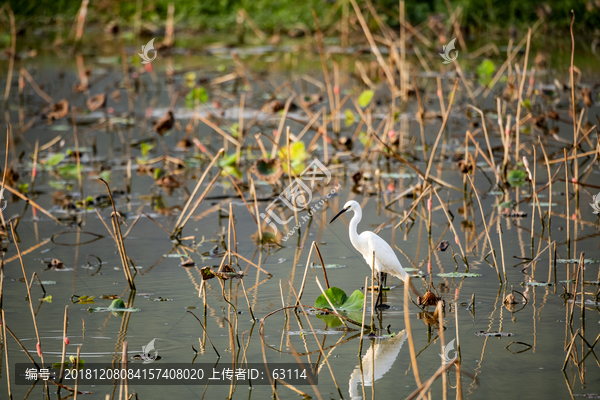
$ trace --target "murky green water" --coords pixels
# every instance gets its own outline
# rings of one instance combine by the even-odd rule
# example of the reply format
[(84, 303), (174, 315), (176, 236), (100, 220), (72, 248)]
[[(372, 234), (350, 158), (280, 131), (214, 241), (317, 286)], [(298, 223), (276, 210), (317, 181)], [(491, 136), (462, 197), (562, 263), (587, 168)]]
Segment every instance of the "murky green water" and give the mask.
[[(85, 363), (120, 361), (123, 341), (127, 341), (131, 358), (153, 339), (162, 363), (211, 363), (224, 368), (234, 359), (276, 364), (294, 362), (293, 350), (319, 372), (318, 387), (297, 386), (312, 397), (339, 398), (336, 386), (304, 316), (280, 312), (265, 320), (262, 343), (259, 322), (253, 324), (239, 280), (225, 282), (225, 291), (238, 313), (225, 301), (217, 278), (205, 281), (207, 313), (203, 316), (204, 300), (199, 294), (202, 266), (219, 265), (227, 238), (229, 203), (234, 213), (238, 253), (273, 275), (269, 276), (240, 259), (248, 300), (257, 319), (283, 306), (296, 303), (291, 287), (300, 288), (311, 243), (317, 242), (325, 262), (344, 267), (326, 269), (329, 283), (350, 293), (363, 287), (369, 269), (348, 238), (349, 215), (328, 223), (348, 199), (358, 200), (364, 215), (358, 231), (380, 229), (379, 235), (398, 248), (396, 253), (404, 267), (418, 268), (425, 277), (414, 282), (422, 292), (430, 281), (446, 302), (444, 341), (460, 341), (463, 398), (560, 398), (600, 392), (599, 360), (589, 350), (582, 340), (576, 339), (577, 362), (570, 361), (562, 373), (568, 329), (566, 324), (572, 304), (563, 294), (574, 292), (574, 283), (559, 283), (576, 277), (577, 264), (554, 264), (553, 247), (547, 245), (555, 240), (558, 258), (600, 258), (598, 218), (589, 205), (600, 184), (600, 170), (596, 162), (580, 179), (578, 189), (559, 180), (553, 184), (551, 231), (528, 200), (516, 206), (527, 218), (504, 218), (496, 205), (504, 201), (520, 201), (532, 194), (530, 182), (503, 195), (494, 193), (494, 173), (480, 156), (474, 179), (500, 269), (505, 268), (508, 285), (500, 286), (489, 248), (477, 199), (451, 157), (464, 153), (465, 130), (477, 131), (477, 142), (488, 155), (483, 133), (474, 125), (480, 118), (466, 116), (468, 96), (462, 86), (436, 154), (431, 174), (466, 192), (437, 186), (438, 193), (452, 215), (456, 238), (436, 197), (432, 196), (431, 236), (428, 240), (427, 195), (406, 223), (394, 229), (410, 209), (414, 198), (403, 197), (386, 210), (385, 206), (400, 193), (421, 181), (411, 168), (372, 151), (363, 154), (364, 144), (357, 140), (353, 155), (341, 155), (328, 166), (333, 176), (326, 186), (320, 181), (312, 191), (314, 203), (339, 183), (341, 190), (280, 247), (260, 248), (255, 244), (257, 225), (227, 178), (220, 178), (183, 231), (187, 248), (176, 245), (158, 225), (142, 215), (125, 240), (126, 251), (137, 267), (135, 294), (129, 291), (116, 246), (94, 209), (110, 227), (110, 206), (67, 209), (60, 204), (65, 195), (79, 196), (78, 178), (65, 179), (54, 170), (39, 168), (31, 198), (68, 226), (59, 226), (48, 217), (5, 192), (8, 206), (3, 213), (5, 220), (13, 218), (28, 280), (36, 272), (53, 301), (41, 302), (42, 290), (36, 283), (30, 288), (45, 362), (60, 362), (64, 308), (69, 308), (67, 357), (76, 354), (78, 345)], [(170, 230), (209, 160), (193, 147), (184, 152), (176, 147), (193, 115), (180, 94), (174, 113), (179, 125), (150, 151), (147, 158), (162, 156), (165, 143), (169, 156), (188, 162), (185, 168), (170, 167), (187, 189), (178, 188), (169, 193), (156, 185), (152, 173), (135, 172), (141, 148), (128, 146), (135, 141), (155, 139), (149, 120), (160, 118), (168, 108), (175, 90), (186, 88), (184, 74), (176, 74), (173, 84), (165, 84), (165, 71), (189, 68), (200, 78), (213, 79), (236, 69), (226, 56), (160, 57), (152, 65), (157, 77), (141, 73), (132, 77), (135, 123), (129, 126), (115, 119), (112, 126), (100, 125), (104, 112), (78, 115), (78, 142), (89, 150), (82, 155), (84, 197), (105, 195), (105, 188), (95, 177), (103, 170), (110, 170), (110, 189), (123, 191), (114, 198), (129, 227), (142, 211)], [(411, 331), (406, 333), (402, 283), (394, 277), (383, 300), (392, 307), (375, 315), (375, 325), (397, 335), (389, 339), (363, 340), (362, 356), (366, 398), (407, 398), (417, 387), (415, 372), (424, 383), (441, 366), (441, 345), (436, 324), (428, 325), (414, 305), (409, 306)], [(9, 107), (1, 118), (13, 126), (8, 164), (22, 176), (18, 183), (31, 182), (33, 146), (39, 141), (41, 161), (75, 146), (70, 115), (48, 126), (39, 114), (45, 103), (27, 86), (22, 104), (15, 87)], [(254, 92), (245, 91), (245, 124), (279, 84), (288, 78), (297, 92), (317, 93), (318, 88), (300, 77), (297, 66), (322, 80), (316, 53), (259, 53), (245, 57)], [(314, 316), (309, 317), (344, 398), (362, 397), (358, 351), (361, 332), (333, 329)], [(3, 301), (6, 324), (37, 361), (35, 332), (14, 242), (5, 239)], [(72, 94), (78, 71), (67, 57), (46, 56), (21, 62), (55, 101), (64, 98), (83, 111), (88, 93)], [(129, 386), (141, 398), (227, 398), (266, 398), (272, 396), (271, 386), (211, 385), (165, 386)], [(128, 110), (127, 94), (120, 64), (100, 64), (92, 54), (84, 56), (85, 64), (91, 68), (89, 95), (107, 92), (109, 112), (115, 118)], [(425, 172), (415, 97), (410, 98), (392, 129), (404, 135), (404, 148), (397, 151)], [(536, 188), (541, 188), (548, 178), (537, 136), (542, 135), (550, 160), (562, 158), (565, 143), (535, 130), (521, 133), (522, 152), (534, 169), (533, 146), (536, 150)], [(590, 345), (600, 333), (595, 284), (584, 285), (587, 305), (583, 322), (580, 308), (575, 306), (573, 330), (581, 329)], [(218, 100), (225, 110), (225, 128), (239, 122), (239, 103), (243, 82), (209, 88), (210, 101)], [(493, 96), (478, 105), (486, 111), (496, 163), (501, 163), (503, 152)], [(122, 316), (88, 312), (88, 308), (111, 305), (102, 295), (117, 295), (140, 311)], [(566, 93), (555, 102), (562, 121), (548, 124), (559, 129), (557, 137), (573, 141)], [(223, 144), (222, 137), (200, 122), (191, 132), (214, 155)], [(253, 128), (244, 145), (252, 145), (253, 160), (261, 154), (253, 135), (259, 132), (271, 136), (280, 122), (278, 113)], [(314, 277), (325, 283), (321, 268), (309, 268), (302, 303), (312, 305), (320, 293)], [(428, 111), (439, 111), (435, 78), (421, 78), (423, 101)], [(119, 385), (78, 387), (93, 392), (84, 398), (118, 398)], [(279, 189), (257, 182), (258, 209), (263, 212)], [(13, 398), (44, 396), (44, 385), (40, 381), (34, 387), (12, 385)], [(374, 127), (379, 126), (381, 116), (388, 112), (388, 94), (382, 89), (374, 98), (382, 103), (373, 107)], [(424, 122), (424, 135), (430, 151), (442, 121), (432, 117)], [(8, 345), (9, 366), (29, 360), (9, 334)], [(309, 118), (298, 109), (285, 124), (298, 135)], [(437, 273), (466, 272), (457, 240), (467, 256), (469, 271), (481, 277), (441, 278)], [(254, 212), (253, 198), (247, 189), (250, 160), (241, 163), (242, 191)], [(344, 71), (343, 62), (340, 83), (342, 97), (360, 84)], [(528, 300), (511, 308), (502, 304), (513, 287)], [(585, 281), (598, 281), (599, 262), (585, 264)], [(199, 324), (187, 310), (199, 316), (221, 357), (217, 359)], [(73, 304), (74, 296), (95, 296), (95, 305)], [(197, 266), (181, 268), (181, 258), (172, 255), (188, 253)], [(298, 398), (294, 392), (280, 384), (277, 389), (279, 398)], [(456, 373), (448, 373), (448, 396), (455, 397)], [(359, 169), (372, 177), (354, 185), (351, 175)], [(0, 391), (5, 397), (7, 364), (3, 356)], [(594, 104), (583, 117), (594, 125), (599, 111)], [(433, 384), (431, 398), (442, 398), (442, 379)], [(414, 342), (417, 364), (411, 367), (408, 334)], [(454, 82), (442, 74), (445, 102)], [(511, 333), (506, 337), (477, 337), (479, 331)], [(62, 261), (65, 268), (55, 270), (45, 267), (50, 258)], [(346, 128), (342, 119), (342, 135), (353, 136), (359, 121)], [(293, 217), (287, 226), (277, 226), (283, 237), (296, 225)], [(592, 86), (596, 77), (583, 69), (583, 82)], [(445, 253), (435, 250), (441, 239), (452, 245)], [(239, 339), (231, 348), (229, 323)], [(522, 286), (527, 282), (551, 282), (552, 286)], [(311, 154), (324, 161), (323, 145)], [(201, 190), (219, 172), (213, 167)], [(540, 203), (549, 201), (547, 189), (539, 193)], [(598, 142), (595, 131), (583, 151)], [(580, 158), (580, 174), (592, 159)], [(561, 80), (567, 79), (565, 71), (550, 71)], [(315, 133), (310, 130), (303, 139), (308, 146)], [(127, 161), (132, 161), (132, 179), (127, 178)], [(547, 113), (546, 104), (538, 95), (536, 102)], [(263, 136), (262, 141), (269, 152), (273, 144)], [(82, 232), (104, 236), (86, 245), (93, 237)], [(328, 146), (328, 158), (337, 154), (332, 146)], [(44, 145), (60, 135), (56, 143), (44, 149)], [(535, 214), (532, 248), (531, 214)], [(218, 257), (206, 257), (217, 246)], [(373, 361), (375, 386), (370, 385)], [(538, 80), (552, 82), (543, 73)], [(282, 208), (286, 219), (294, 214)], [(570, 251), (566, 246), (569, 223)], [(566, 214), (567, 190), (571, 200)], [(110, 95), (117, 89), (120, 101)], [(60, 232), (71, 232), (48, 240)], [(226, 152), (236, 151), (230, 143)]]

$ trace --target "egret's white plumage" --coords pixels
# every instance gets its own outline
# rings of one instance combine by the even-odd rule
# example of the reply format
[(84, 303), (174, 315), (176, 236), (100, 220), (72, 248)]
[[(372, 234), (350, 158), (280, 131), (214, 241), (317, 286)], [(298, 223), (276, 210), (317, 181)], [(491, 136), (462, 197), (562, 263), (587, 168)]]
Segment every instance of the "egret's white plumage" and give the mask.
[(401, 264), (393, 250), (387, 242), (373, 232), (367, 231), (358, 234), (357, 227), (362, 218), (362, 210), (358, 202), (351, 200), (346, 203), (343, 208), (331, 221), (332, 222), (340, 215), (347, 211), (354, 211), (354, 215), (349, 224), (349, 234), (351, 243), (362, 255), (369, 266), (373, 269), (373, 252), (375, 252), (375, 269), (378, 273), (382, 272), (390, 274), (404, 281), (417, 296), (420, 296), (419, 292), (414, 287), (410, 281), (409, 275), (403, 268)]

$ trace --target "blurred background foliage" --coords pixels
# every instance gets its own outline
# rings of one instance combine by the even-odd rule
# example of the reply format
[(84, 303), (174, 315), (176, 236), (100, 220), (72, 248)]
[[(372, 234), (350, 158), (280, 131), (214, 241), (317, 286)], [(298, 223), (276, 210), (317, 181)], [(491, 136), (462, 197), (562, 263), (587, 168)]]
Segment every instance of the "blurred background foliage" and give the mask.
[[(449, 14), (449, 5), (454, 10), (460, 10), (460, 25), (471, 32), (481, 32), (512, 27), (522, 28), (533, 24), (540, 16), (544, 16), (548, 27), (568, 31), (571, 18), (571, 8), (576, 12), (576, 31), (600, 34), (600, 0), (549, 0), (542, 2), (530, 0), (406, 0), (407, 19), (414, 25), (420, 24), (433, 15), (440, 19), (447, 21)], [(261, 29), (272, 32), (302, 25), (314, 29), (311, 9), (315, 9), (321, 18), (333, 11), (341, 18), (341, 7), (337, 4), (346, 0), (242, 0), (176, 0), (175, 5), (175, 21), (178, 27), (201, 30), (227, 31), (235, 29), (237, 11), (243, 7)], [(90, 1), (88, 18), (93, 21), (108, 22), (116, 17), (128, 23), (133, 20), (138, 4), (142, 4), (144, 21), (156, 22), (164, 21), (169, 0), (134, 0), (126, 1), (108, 0)], [(63, 20), (72, 22), (81, 4), (81, 0), (38, 0), (34, 1), (8, 0), (18, 20), (30, 24), (45, 24)], [(371, 0), (391, 27), (398, 26), (397, 20), (399, 4), (397, 0)], [(357, 0), (359, 4), (364, 4), (364, 0)]]

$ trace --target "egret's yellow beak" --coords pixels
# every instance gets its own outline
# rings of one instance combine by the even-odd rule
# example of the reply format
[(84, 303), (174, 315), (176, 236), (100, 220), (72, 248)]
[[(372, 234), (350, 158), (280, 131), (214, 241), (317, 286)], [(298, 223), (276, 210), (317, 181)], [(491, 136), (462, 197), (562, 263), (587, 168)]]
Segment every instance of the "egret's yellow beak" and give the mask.
[(347, 211), (350, 207), (346, 208), (343, 208), (338, 214), (334, 216), (332, 220), (329, 222), (331, 223), (335, 221), (340, 215)]

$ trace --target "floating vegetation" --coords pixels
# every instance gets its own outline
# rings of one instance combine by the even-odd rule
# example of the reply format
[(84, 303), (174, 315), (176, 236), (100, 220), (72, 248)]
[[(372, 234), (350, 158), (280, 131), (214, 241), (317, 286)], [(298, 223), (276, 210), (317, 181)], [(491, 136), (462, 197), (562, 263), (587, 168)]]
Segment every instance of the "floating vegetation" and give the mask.
[(492, 337), (511, 337), (515, 335), (513, 333), (499, 332), (493, 331), (495, 332), (490, 332), (478, 331), (480, 332), (475, 332), (476, 337), (477, 336)]
[(449, 246), (449, 242), (446, 240), (442, 240), (438, 245), (436, 249), (438, 251), (446, 251), (446, 250)]
[(77, 369), (82, 369), (85, 365), (85, 361), (80, 356), (78, 361), (76, 356), (71, 355), (70, 354), (68, 362), (66, 359), (63, 363), (57, 362), (59, 363), (54, 363), (52, 364), (52, 368), (59, 370), (63, 367), (68, 368), (75, 368), (77, 363)]
[(331, 307), (325, 296), (326, 296), (336, 309), (346, 311), (356, 311), (361, 310), (363, 306), (364, 296), (362, 292), (356, 289), (349, 298), (342, 289), (335, 287), (331, 287), (316, 299), (314, 306), (318, 308), (331, 309)]
[(523, 286), (540, 287), (546, 286), (550, 286), (554, 285), (552, 283), (540, 282), (525, 282), (520, 284)]
[[(30, 367), (58, 366), (75, 371), (73, 351), (116, 369), (128, 362), (149, 362), (155, 335), (165, 338), (162, 357), (195, 365), (223, 356), (232, 362), (301, 363), (332, 375), (312, 386), (283, 377), (252, 389), (256, 398), (320, 397), (359, 398), (373, 392), (399, 394), (399, 375), (410, 389), (403, 398), (482, 397), (490, 392), (476, 381), (502, 370), (506, 381), (532, 382), (521, 370), (537, 370), (540, 357), (520, 357), (516, 370), (498, 346), (486, 346), (469, 335), (473, 321), (487, 320), (488, 331), (512, 328), (533, 343), (509, 342), (507, 352), (543, 354), (547, 365), (563, 364), (565, 384), (556, 389), (555, 371), (535, 372), (562, 398), (584, 389), (597, 394), (592, 346), (598, 334), (598, 250), (597, 246), (599, 74), (597, 64), (598, 33), (588, 24), (597, 17), (598, 1), (573, 2), (573, 9), (540, 3), (527, 8), (532, 24), (515, 22), (513, 29), (509, 2), (495, 2), (484, 14), (495, 15), (502, 26), (477, 26), (472, 17), (474, 8), (458, 2), (433, 2), (431, 10), (403, 2), (328, 1), (294, 7), (280, 7), (284, 12), (243, 1), (248, 11), (224, 1), (225, 19), (173, 1), (132, 2), (123, 10), (82, 0), (57, 14), (51, 1), (29, 9), (18, 2), (6, 2), (0, 10), (5, 26), (0, 35), (5, 141), (1, 188), (4, 303), (1, 327), (12, 337), (2, 349), (4, 359), (31, 359)], [(362, 208), (362, 230), (378, 234), (391, 248), (378, 241), (353, 252), (347, 237), (348, 213), (335, 226), (326, 224), (351, 199)], [(169, 387), (120, 385), (116, 380), (112, 397), (173, 398)], [(400, 284), (398, 274), (371, 278), (374, 259), (384, 264), (399, 258), (412, 280)], [(243, 398), (241, 378), (233, 386), (207, 385), (205, 398)], [(60, 397), (80, 395), (87, 384), (80, 374), (77, 388), (48, 382)], [(14, 398), (26, 398), (34, 383), (9, 387)], [(523, 384), (505, 385), (506, 398), (518, 398)], [(556, 29), (571, 17), (574, 36)], [(214, 18), (228, 33), (216, 36), (210, 27)], [(513, 333), (481, 331), (479, 337), (502, 337)], [(529, 286), (549, 286), (545, 279), (563, 290), (535, 290)], [(188, 312), (198, 319), (196, 325), (182, 319)], [(37, 15), (58, 16), (52, 25)], [(362, 364), (350, 371), (358, 352)], [(497, 32), (482, 40), (480, 32)], [(277, 269), (273, 276), (263, 266)]]
[[(578, 259), (556, 259), (556, 263), (562, 264), (575, 263), (579, 263), (580, 260)], [(600, 261), (600, 260), (591, 258), (589, 259), (584, 259), (584, 263), (586, 264), (599, 263)]]
[[(325, 268), (328, 269), (346, 268), (346, 265), (336, 264), (325, 264)], [(310, 267), (313, 268), (322, 268), (322, 266), (320, 264), (312, 263)]]
[(91, 307), (87, 310), (91, 313), (94, 312), (102, 312), (109, 311), (113, 313), (113, 315), (118, 316), (123, 315), (124, 312), (137, 312), (141, 310), (138, 308), (127, 308), (123, 300), (119, 299), (114, 299), (109, 307)]
[(527, 178), (527, 174), (525, 171), (518, 169), (512, 171), (508, 174), (507, 179), (508, 183), (513, 187), (521, 187), (525, 185), (527, 181), (526, 178)]
[(180, 263), (180, 266), (185, 267), (194, 267), (196, 265), (194, 261), (190, 258), (188, 258)]
[(283, 173), (283, 171), (280, 160), (276, 158), (271, 159), (259, 159), (252, 165), (251, 172), (257, 176), (261, 180), (268, 183), (273, 184), (279, 181)]
[(516, 218), (525, 218), (527, 217), (527, 213), (522, 211), (507, 211), (509, 212), (504, 212), (501, 214), (503, 217)]
[(472, 273), (471, 273), (451, 272), (453, 273), (441, 273), (437, 274), (438, 277), (451, 278), (471, 277), (479, 277), (483, 276), (481, 274), (473, 273)]
[(210, 266), (206, 266), (201, 269), (201, 274), (202, 280), (207, 280), (212, 278), (217, 277), (224, 280), (233, 279), (240, 279), (243, 277), (243, 273), (238, 272), (230, 266), (225, 264), (217, 271), (213, 271)]
[[(71, 301), (75, 304), (93, 304), (95, 303), (94, 298), (95, 300), (95, 296), (89, 296), (85, 295), (81, 296), (73, 295), (71, 297)], [(73, 300), (75, 297), (77, 301), (73, 301)]]

